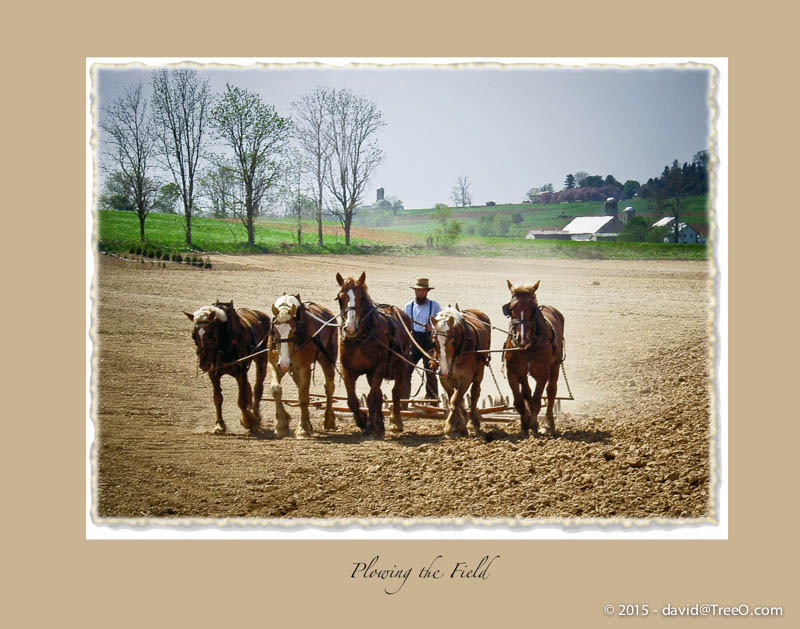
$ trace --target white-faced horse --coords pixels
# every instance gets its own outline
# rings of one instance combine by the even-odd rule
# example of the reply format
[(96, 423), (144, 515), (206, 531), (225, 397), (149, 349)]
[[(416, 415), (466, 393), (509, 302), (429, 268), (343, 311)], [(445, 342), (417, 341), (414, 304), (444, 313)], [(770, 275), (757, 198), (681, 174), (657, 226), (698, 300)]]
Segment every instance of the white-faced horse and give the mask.
[(484, 370), (488, 360), (488, 354), (477, 351), (490, 349), (491, 326), (489, 317), (484, 313), (475, 309), (460, 310), (458, 306), (440, 311), (431, 321), (436, 341), (434, 354), (439, 363), (439, 374), (440, 380), (449, 397), (449, 412), (444, 423), (444, 434), (449, 437), (468, 435), (466, 413), (463, 402), (466, 391), (471, 387), (471, 395), (469, 416), (476, 433), (481, 434), (480, 419), (477, 407)]
[(282, 295), (272, 305), (273, 325), (269, 341), (269, 363), (272, 392), (275, 402), (275, 429), (278, 437), (288, 436), (290, 418), (282, 402), (281, 378), (289, 372), (298, 389), (301, 418), (295, 435), (299, 438), (311, 436), (313, 430), (309, 410), (309, 392), (312, 365), (317, 362), (324, 372), (326, 399), (324, 430), (335, 430), (335, 418), (332, 406), (333, 402), (335, 365), (337, 358), (337, 326), (333, 313), (321, 306), (311, 303), (303, 303), (298, 295)]

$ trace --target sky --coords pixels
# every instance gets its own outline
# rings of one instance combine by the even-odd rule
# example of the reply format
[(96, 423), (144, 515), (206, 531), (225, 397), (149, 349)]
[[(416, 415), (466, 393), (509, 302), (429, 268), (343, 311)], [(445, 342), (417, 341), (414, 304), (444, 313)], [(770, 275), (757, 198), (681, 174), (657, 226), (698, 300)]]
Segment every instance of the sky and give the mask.
[[(283, 116), (292, 116), (292, 102), (317, 87), (346, 88), (377, 103), (387, 125), (375, 136), (386, 157), (369, 183), (363, 204), (374, 202), (377, 188), (384, 187), (386, 196), (401, 199), (406, 209), (431, 207), (437, 203), (452, 204), (452, 189), (458, 177), (468, 176), (474, 205), (522, 202), (528, 189), (552, 182), (555, 190), (563, 189), (566, 175), (578, 171), (644, 183), (674, 161), (690, 161), (696, 152), (709, 148), (710, 124), (709, 100), (710, 74), (706, 68), (666, 65), (654, 68), (560, 68), (537, 66), (451, 67), (290, 67), (235, 68), (209, 65), (198, 70), (216, 94), (224, 91), (227, 82), (257, 92)], [(97, 68), (95, 91), (100, 111), (127, 84), (141, 80), (148, 87), (153, 67), (102, 67)]]

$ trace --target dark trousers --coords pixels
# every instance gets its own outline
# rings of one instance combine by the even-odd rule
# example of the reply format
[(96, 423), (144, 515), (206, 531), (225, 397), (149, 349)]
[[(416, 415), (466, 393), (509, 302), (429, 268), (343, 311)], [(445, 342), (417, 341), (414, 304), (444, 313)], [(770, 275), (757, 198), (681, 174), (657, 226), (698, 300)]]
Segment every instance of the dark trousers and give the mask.
[[(437, 366), (424, 357), (417, 347), (412, 342), (411, 346), (409, 360), (416, 365), (422, 359), (424, 368), (430, 370), (428, 373), (424, 373), (425, 381), (426, 399), (434, 399), (438, 398), (438, 380), (436, 372)], [(430, 355), (433, 348), (432, 333), (413, 331), (412, 333), (415, 341)], [(410, 397), (414, 392), (410, 390), (411, 376), (414, 370), (409, 368), (406, 389)]]

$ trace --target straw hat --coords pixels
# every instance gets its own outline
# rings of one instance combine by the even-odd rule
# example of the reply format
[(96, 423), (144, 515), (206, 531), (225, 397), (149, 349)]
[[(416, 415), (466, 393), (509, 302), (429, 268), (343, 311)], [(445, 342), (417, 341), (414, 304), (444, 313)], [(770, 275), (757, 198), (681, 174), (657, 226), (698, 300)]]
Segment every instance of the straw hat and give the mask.
[(429, 285), (429, 278), (417, 278), (416, 280), (417, 284), (414, 286), (410, 286), (410, 288), (415, 289), (420, 289), (431, 290), (435, 288)]

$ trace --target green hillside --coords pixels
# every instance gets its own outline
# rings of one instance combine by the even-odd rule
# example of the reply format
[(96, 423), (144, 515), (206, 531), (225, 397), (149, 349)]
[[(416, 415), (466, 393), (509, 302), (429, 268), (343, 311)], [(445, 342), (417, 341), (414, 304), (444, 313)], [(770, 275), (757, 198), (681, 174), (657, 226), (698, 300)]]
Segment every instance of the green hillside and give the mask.
[[(461, 220), (465, 229), (471, 224), (478, 225), (481, 216), (498, 214), (521, 215), (522, 223), (516, 226), (514, 235), (518, 236), (532, 229), (561, 229), (575, 217), (604, 215), (604, 202), (598, 201), (550, 204), (506, 204), (489, 207), (484, 206), (463, 208), (453, 208), (453, 218)], [(434, 226), (430, 216), (434, 209), (405, 210), (399, 213), (387, 229), (418, 234), (430, 232)], [(708, 224), (707, 195), (698, 195), (687, 198), (688, 205), (680, 220), (693, 224)], [(653, 210), (645, 199), (630, 199), (619, 203), (619, 212), (629, 206), (633, 207), (637, 216), (642, 216), (654, 222), (664, 215)]]

